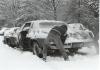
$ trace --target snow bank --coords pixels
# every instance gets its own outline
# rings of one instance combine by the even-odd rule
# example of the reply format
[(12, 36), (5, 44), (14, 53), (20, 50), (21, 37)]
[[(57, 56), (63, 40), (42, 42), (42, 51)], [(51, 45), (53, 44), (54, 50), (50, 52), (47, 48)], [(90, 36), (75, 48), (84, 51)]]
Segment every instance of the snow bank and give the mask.
[(81, 58), (82, 59), (78, 58), (80, 56), (76, 56), (74, 57), (79, 59), (81, 60), (75, 60), (77, 59), (70, 61), (65, 61), (67, 62), (63, 61), (49, 61), (47, 64), (52, 68), (56, 70), (99, 70), (99, 69), (98, 66), (99, 68), (98, 63), (98, 58), (96, 57), (92, 57), (92, 59), (90, 58), (85, 57), (87, 58), (84, 57), (84, 58), (85, 59)]
[[(45, 62), (41, 60), (36, 56), (29, 52), (22, 52), (18, 50), (11, 48), (6, 45), (5, 46), (2, 42), (2, 40), (0, 40), (0, 70), (42, 70), (40, 69), (47, 70), (54, 70), (50, 68), (45, 64)], [(2, 38), (1, 36), (0, 39)]]
[[(36, 56), (34, 55), (30, 52), (21, 52), (20, 50), (11, 48), (6, 45), (2, 43), (3, 37), (0, 37), (0, 70), (99, 70), (98, 67), (99, 67), (98, 64), (99, 64), (98, 55), (95, 55), (95, 53), (92, 49), (92, 53), (91, 56), (89, 53), (91, 52), (86, 52), (90, 55), (79, 55), (78, 54), (72, 57), (72, 56), (69, 57), (70, 61), (63, 61), (65, 60), (61, 57), (54, 57), (48, 56), (47, 58), (47, 62), (45, 62), (40, 59)], [(90, 50), (85, 48), (83, 49), (79, 51), (90, 51)]]

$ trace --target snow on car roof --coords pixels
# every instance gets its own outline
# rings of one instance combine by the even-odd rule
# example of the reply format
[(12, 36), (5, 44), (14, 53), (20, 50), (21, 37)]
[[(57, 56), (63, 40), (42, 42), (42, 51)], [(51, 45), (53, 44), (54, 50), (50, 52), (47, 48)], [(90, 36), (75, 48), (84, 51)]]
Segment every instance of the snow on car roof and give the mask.
[(34, 21), (28, 21), (30, 22), (34, 23), (33, 22), (37, 23), (46, 22), (53, 22), (64, 23), (65, 25), (65, 22), (61, 21), (49, 20), (38, 20)]
[(70, 23), (72, 24), (68, 24), (68, 25), (73, 27), (82, 26), (82, 24), (80, 23)]

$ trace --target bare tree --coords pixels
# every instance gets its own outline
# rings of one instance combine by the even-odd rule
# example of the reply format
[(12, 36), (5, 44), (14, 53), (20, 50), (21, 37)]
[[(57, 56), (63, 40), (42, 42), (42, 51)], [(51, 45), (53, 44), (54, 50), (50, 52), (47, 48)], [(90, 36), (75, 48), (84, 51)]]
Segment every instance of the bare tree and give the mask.
[(45, 15), (45, 12), (48, 17), (49, 15), (49, 19), (51, 17), (53, 17), (54, 20), (57, 20), (58, 14), (57, 12), (59, 8), (65, 5), (64, 0), (39, 0), (40, 4), (40, 6), (43, 10), (42, 13), (43, 11)]
[(20, 22), (20, 20), (24, 22), (25, 21), (29, 21), (33, 19), (33, 20), (42, 19), (49, 19), (58, 20), (59, 16), (58, 17), (59, 13), (58, 13), (60, 8), (64, 7), (66, 0), (1, 0), (0, 3), (0, 13), (4, 18), (5, 16), (5, 20), (8, 22), (6, 23), (13, 24), (13, 26), (15, 26), (17, 21), (19, 20)]
[[(99, 11), (99, 7), (98, 9), (99, 5), (99, 1), (98, 3), (99, 0), (71, 0), (69, 8), (65, 13), (65, 19), (66, 21), (71, 20), (71, 22), (77, 22), (82, 23), (87, 26), (91, 28), (92, 25), (94, 28), (95, 25), (95, 23), (98, 27), (99, 22), (98, 24), (99, 20), (98, 22)], [(99, 28), (97, 27), (95, 27), (95, 28)]]
[(83, 5), (87, 8), (92, 12), (94, 13), (94, 17), (97, 17), (95, 18), (99, 17), (99, 0), (84, 0), (80, 2), (82, 2), (82, 6)]
[(0, 12), (1, 10), (0, 14), (6, 18), (4, 19), (8, 22), (5, 24), (9, 23), (15, 25), (14, 23), (15, 21), (14, 20), (20, 15), (19, 10), (21, 9), (20, 6), (20, 0), (1, 0), (0, 3)]
[(0, 3), (0, 14), (6, 18), (5, 20), (7, 21), (6, 25), (8, 22), (9, 25), (13, 24), (11, 25), (16, 26), (17, 21), (15, 20), (19, 20), (18, 19), (23, 21), (23, 22), (27, 20), (28, 21), (33, 19), (33, 20), (40, 17), (36, 17), (40, 15), (36, 12), (38, 12), (36, 6), (33, 4), (35, 4), (33, 0), (1, 0)]

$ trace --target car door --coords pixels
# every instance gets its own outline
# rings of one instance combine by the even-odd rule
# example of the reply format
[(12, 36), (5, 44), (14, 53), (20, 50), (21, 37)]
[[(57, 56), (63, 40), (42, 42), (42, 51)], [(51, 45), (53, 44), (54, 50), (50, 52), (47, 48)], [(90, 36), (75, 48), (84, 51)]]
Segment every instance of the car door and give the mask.
[(31, 25), (31, 22), (28, 22), (24, 24), (20, 27), (18, 34), (18, 40), (19, 42), (22, 37), (21, 33), (25, 31), (28, 31)]

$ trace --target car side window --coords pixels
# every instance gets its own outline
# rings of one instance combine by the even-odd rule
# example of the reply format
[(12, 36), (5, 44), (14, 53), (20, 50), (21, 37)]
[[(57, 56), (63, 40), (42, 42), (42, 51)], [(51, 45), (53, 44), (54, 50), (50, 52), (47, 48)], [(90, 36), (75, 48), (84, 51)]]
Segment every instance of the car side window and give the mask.
[(29, 28), (31, 24), (32, 23), (25, 23), (25, 24), (22, 29), (22, 30), (26, 30), (29, 29)]
[(24, 27), (29, 27), (31, 23), (26, 23)]

